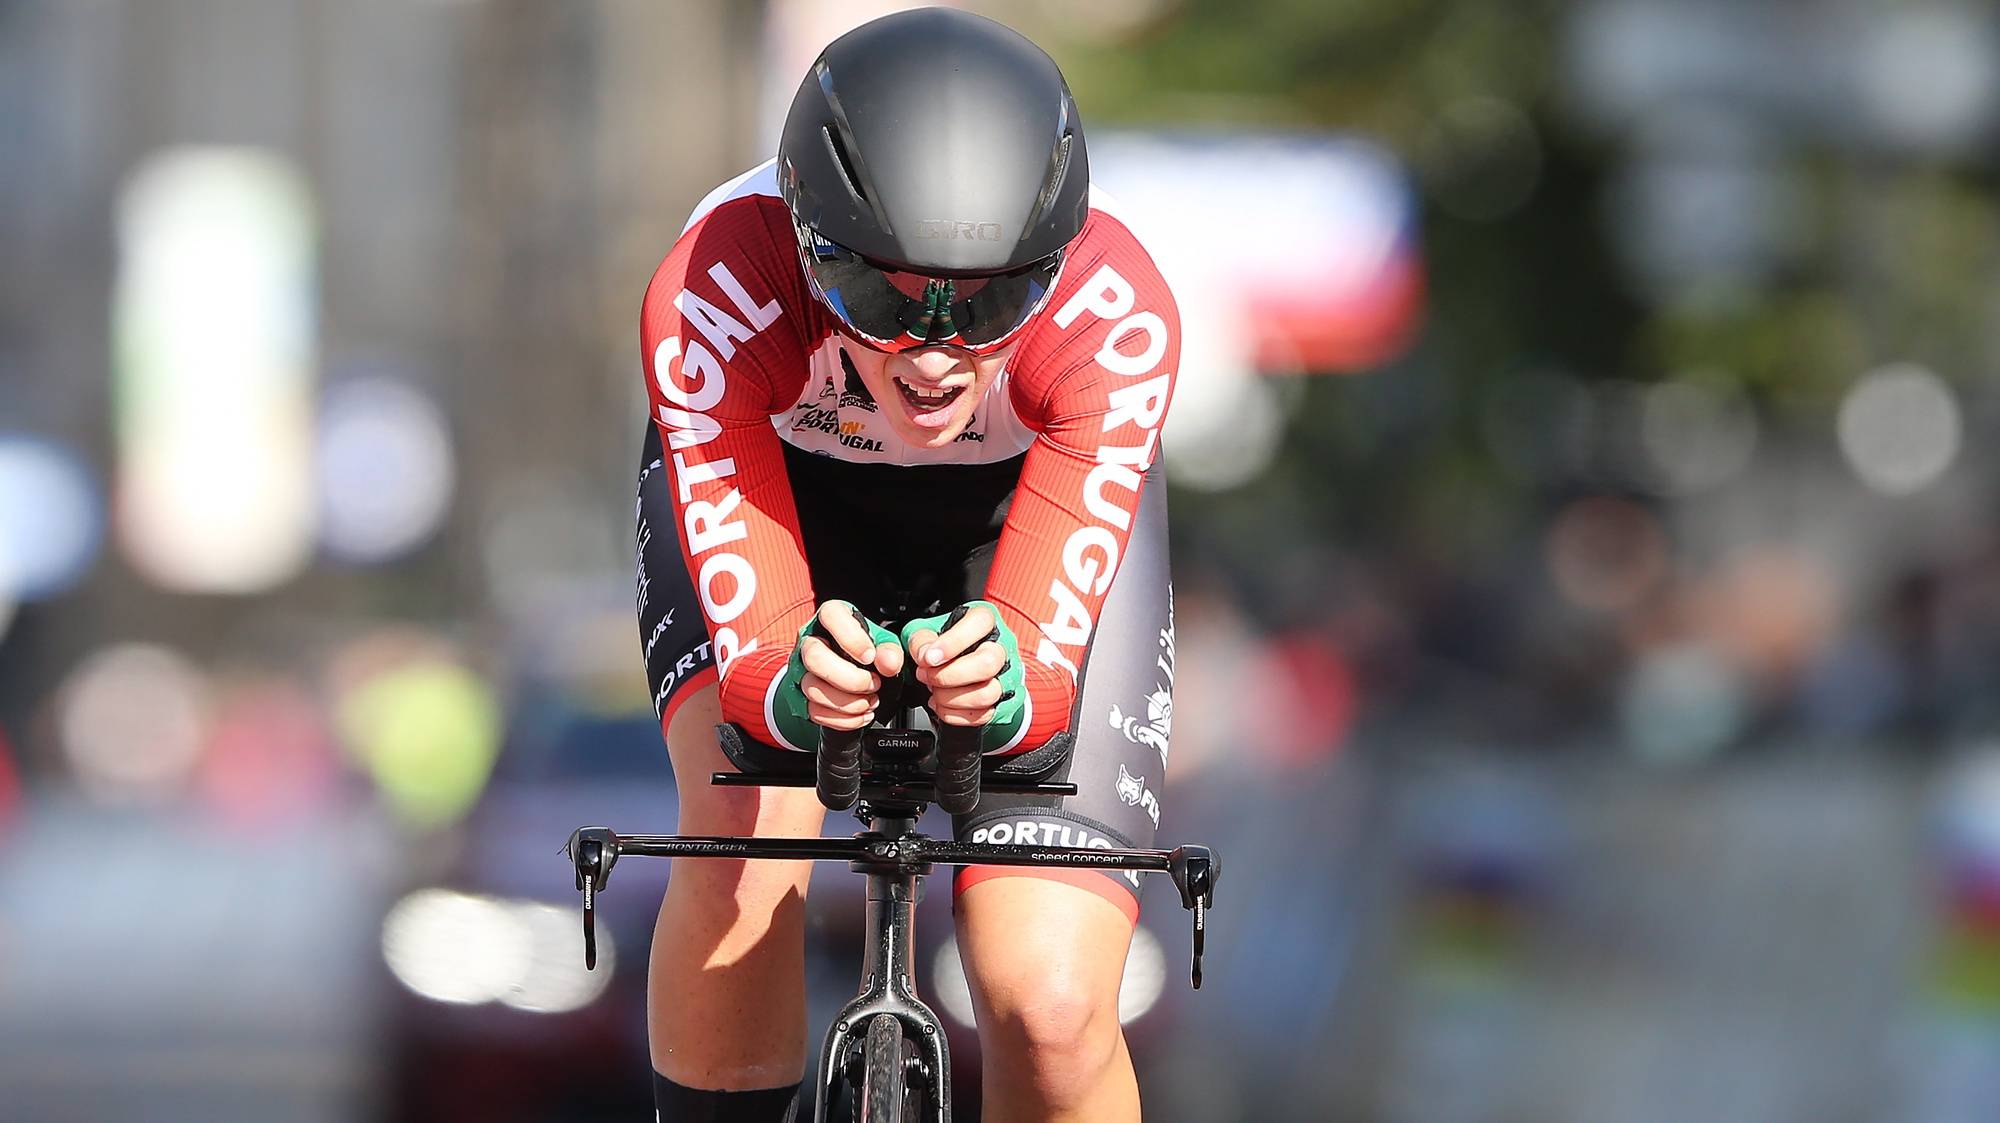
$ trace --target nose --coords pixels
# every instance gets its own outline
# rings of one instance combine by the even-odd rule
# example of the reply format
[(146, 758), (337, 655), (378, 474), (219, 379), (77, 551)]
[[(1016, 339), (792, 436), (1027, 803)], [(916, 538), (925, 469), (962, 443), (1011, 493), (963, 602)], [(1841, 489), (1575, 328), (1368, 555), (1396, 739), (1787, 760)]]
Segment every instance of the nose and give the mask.
[(910, 353), (909, 358), (919, 374), (928, 380), (942, 380), (958, 370), (961, 364), (960, 357), (947, 348), (927, 348)]

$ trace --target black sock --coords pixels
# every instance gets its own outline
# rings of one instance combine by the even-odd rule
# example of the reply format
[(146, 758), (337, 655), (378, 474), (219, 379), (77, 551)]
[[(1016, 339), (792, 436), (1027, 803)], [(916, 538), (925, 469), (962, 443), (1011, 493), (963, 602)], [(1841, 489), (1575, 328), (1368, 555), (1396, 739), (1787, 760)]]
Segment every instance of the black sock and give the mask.
[(655, 1072), (653, 1083), (659, 1123), (797, 1123), (801, 1088), (799, 1084), (779, 1088), (743, 1091), (721, 1091), (689, 1088)]

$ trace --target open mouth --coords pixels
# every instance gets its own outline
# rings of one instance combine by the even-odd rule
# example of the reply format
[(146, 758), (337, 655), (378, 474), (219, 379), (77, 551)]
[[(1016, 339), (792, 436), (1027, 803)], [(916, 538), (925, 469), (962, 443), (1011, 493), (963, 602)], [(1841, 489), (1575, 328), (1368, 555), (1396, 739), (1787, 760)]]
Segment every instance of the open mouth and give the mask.
[(923, 389), (897, 377), (894, 381), (902, 401), (913, 420), (926, 427), (939, 428), (948, 422), (950, 408), (966, 388), (962, 385), (946, 388)]

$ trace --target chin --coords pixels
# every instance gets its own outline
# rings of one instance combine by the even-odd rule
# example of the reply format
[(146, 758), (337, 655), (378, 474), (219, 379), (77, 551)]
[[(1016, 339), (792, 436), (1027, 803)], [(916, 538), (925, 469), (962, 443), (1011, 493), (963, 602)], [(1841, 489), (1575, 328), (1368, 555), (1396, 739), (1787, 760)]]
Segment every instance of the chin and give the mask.
[(953, 441), (964, 429), (965, 425), (961, 422), (952, 424), (941, 430), (930, 430), (916, 429), (914, 433), (906, 435), (907, 442), (918, 447), (932, 449), (944, 447)]

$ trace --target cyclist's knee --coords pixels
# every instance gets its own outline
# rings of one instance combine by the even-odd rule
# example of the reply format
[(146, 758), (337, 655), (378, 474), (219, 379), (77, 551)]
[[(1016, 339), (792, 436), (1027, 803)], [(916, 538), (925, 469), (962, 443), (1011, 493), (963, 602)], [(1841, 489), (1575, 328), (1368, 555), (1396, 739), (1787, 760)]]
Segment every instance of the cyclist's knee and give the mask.
[(1107, 995), (1062, 980), (1062, 972), (1045, 963), (1039, 970), (1024, 971), (1016, 978), (987, 981), (983, 988), (980, 1031), (983, 1052), (1034, 1090), (1038, 1100), (1054, 1105), (1078, 1101), (1097, 1088), (1117, 1058), (1121, 1033), (1115, 993)]
[(1031, 877), (1004, 877), (973, 884), (959, 898), (959, 935), (978, 1014), (982, 1049), (1017, 1085), (1029, 1088), (1042, 1103), (1057, 1105), (1087, 1097), (1119, 1060), (1122, 1037), (1116, 1008), (1130, 921), (1102, 898), (1062, 884)]

